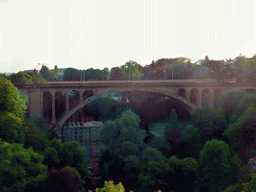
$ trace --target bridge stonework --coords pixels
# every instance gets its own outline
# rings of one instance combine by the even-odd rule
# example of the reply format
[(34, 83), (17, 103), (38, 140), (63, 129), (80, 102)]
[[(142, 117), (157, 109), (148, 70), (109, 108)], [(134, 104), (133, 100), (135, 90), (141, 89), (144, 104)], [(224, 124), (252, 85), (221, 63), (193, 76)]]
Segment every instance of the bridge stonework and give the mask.
[[(83, 99), (85, 90), (91, 90), (95, 96), (100, 95), (107, 91), (110, 92), (150, 92), (157, 93), (171, 97), (181, 102), (182, 106), (191, 114), (198, 106), (207, 105), (214, 105), (219, 94), (234, 90), (255, 89), (255, 87), (242, 87), (234, 82), (223, 82), (209, 81), (187, 80), (170, 80), (162, 81), (164, 80), (150, 81), (151, 80), (139, 81), (134, 81), (101, 81), (71, 82), (57, 82), (35, 83), (19, 83), (13, 84), (19, 89), (21, 93), (29, 95), (29, 99), (27, 103), (31, 119), (37, 116), (43, 116), (43, 107), (46, 107), (46, 101), (44, 101), (44, 94), (48, 93), (48, 103), (51, 103), (52, 115), (51, 123), (52, 125), (56, 124), (55, 107), (56, 92), (59, 90), (63, 90), (65, 99), (65, 115), (58, 121), (58, 125), (62, 126), (66, 121), (70, 117), (78, 110), (87, 104)], [(69, 94), (70, 90), (77, 90), (79, 97), (79, 104), (70, 110), (69, 107)]]

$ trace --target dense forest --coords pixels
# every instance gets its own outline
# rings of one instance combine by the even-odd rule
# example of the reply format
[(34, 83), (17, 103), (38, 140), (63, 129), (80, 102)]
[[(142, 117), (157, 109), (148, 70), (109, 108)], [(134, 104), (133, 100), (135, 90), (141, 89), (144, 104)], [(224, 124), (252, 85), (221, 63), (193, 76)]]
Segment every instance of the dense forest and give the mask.
[[(243, 91), (233, 91), (219, 96), (216, 106), (206, 106), (197, 108), (183, 127), (177, 114), (174, 110), (166, 119), (149, 121), (146, 130), (141, 124), (141, 117), (139, 112), (131, 106), (116, 105), (111, 97), (97, 100), (91, 103), (89, 107), (96, 107), (100, 112), (97, 118), (104, 123), (104, 128), (99, 134), (100, 149), (96, 154), (100, 161), (101, 171), (98, 176), (100, 178), (96, 184), (92, 184), (92, 175), (88, 168), (88, 150), (83, 149), (77, 141), (61, 142), (53, 129), (48, 130), (46, 119), (41, 117), (31, 120), (26, 116), (26, 102), (28, 98), (19, 92), (13, 83), (20, 82), (81, 81), (81, 71), (71, 68), (66, 69), (62, 78), (58, 74), (58, 66), (51, 72), (45, 65), (39, 72), (20, 72), (10, 76), (0, 75), (0, 153), (1, 157), (0, 170), (0, 191), (93, 191), (97, 188), (105, 188), (100, 191), (117, 191), (152, 192), (160, 190), (164, 192), (201, 191), (217, 192), (244, 191), (248, 192), (256, 189), (256, 174), (251, 175), (250, 170), (249, 158), (256, 155), (256, 94)], [(206, 57), (196, 63), (191, 63), (189, 59), (184, 58), (170, 59), (161, 59), (143, 67), (133, 61), (129, 61), (124, 66), (101, 70), (91, 68), (83, 72), (84, 74), (83, 80), (121, 80), (200, 79), (214, 79), (220, 81), (233, 80), (244, 85), (255, 84), (256, 56), (249, 58), (239, 56), (233, 60), (221, 61), (210, 60)], [(149, 130), (154, 131), (155, 135), (149, 134)]]

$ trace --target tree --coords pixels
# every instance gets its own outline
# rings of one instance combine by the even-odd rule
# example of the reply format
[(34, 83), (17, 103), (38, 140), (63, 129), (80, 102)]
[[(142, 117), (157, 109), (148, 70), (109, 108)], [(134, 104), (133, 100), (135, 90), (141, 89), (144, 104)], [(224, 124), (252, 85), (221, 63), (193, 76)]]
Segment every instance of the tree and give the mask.
[(88, 169), (88, 163), (86, 159), (87, 154), (85, 150), (81, 148), (78, 142), (74, 141), (70, 142), (72, 143), (67, 142), (63, 143), (55, 138), (49, 142), (45, 151), (44, 156), (43, 164), (48, 165), (49, 168), (56, 167), (65, 167), (67, 166), (74, 167), (82, 177), (90, 176), (91, 175)]
[(195, 126), (205, 130), (204, 132), (207, 137), (211, 139), (212, 137), (216, 137), (219, 139), (220, 139), (222, 132), (226, 127), (226, 118), (223, 109), (210, 106), (206, 106), (202, 107), (198, 107), (194, 112), (192, 115), (192, 117), (195, 123)]
[(139, 152), (139, 150), (138, 145), (133, 143), (130, 141), (125, 141), (120, 148), (118, 148), (114, 151), (113, 152), (114, 154), (118, 154), (122, 159), (124, 159), (130, 155), (135, 155), (137, 156)]
[(256, 129), (255, 131), (256, 124), (256, 120), (253, 118), (249, 118), (239, 127), (238, 132), (238, 139), (240, 146), (240, 151), (239, 156), (242, 161), (242, 165), (244, 165), (248, 163), (249, 159), (251, 156), (253, 149), (255, 149), (256, 145), (255, 143), (256, 139)]
[(80, 174), (75, 170), (77, 169), (68, 166), (64, 167), (54, 167), (48, 170), (49, 175), (48, 179), (45, 181), (41, 182), (37, 185), (31, 186), (25, 190), (30, 191), (34, 191), (43, 192), (46, 190), (50, 192), (60, 191), (67, 192), (77, 192), (83, 190), (84, 181), (82, 180)]
[(35, 71), (30, 71), (32, 72), (28, 72), (26, 73), (32, 77), (32, 81), (35, 82), (46, 82), (48, 81), (44, 79), (41, 74), (40, 74)]
[(5, 74), (0, 74), (0, 79), (2, 77), (3, 78), (11, 81), (11, 78)]
[[(92, 109), (96, 106), (98, 107), (97, 110), (98, 108), (98, 113), (100, 121), (104, 121), (104, 120), (108, 119), (109, 114), (111, 109), (112, 109), (113, 105), (115, 102), (115, 100), (111, 97), (103, 97), (105, 98), (101, 98), (94, 100), (88, 104), (88, 107)], [(96, 111), (96, 108), (95, 109)]]
[(63, 79), (63, 81), (81, 81), (81, 71), (78, 70), (73, 68), (66, 68), (64, 72)]
[(220, 98), (219, 96), (218, 100), (216, 107), (218, 108), (222, 108), (223, 109), (227, 119), (231, 119), (229, 118), (235, 113), (236, 105), (240, 103), (240, 101), (246, 94), (246, 92), (244, 91), (233, 91), (220, 95)]
[(109, 80), (123, 80), (124, 78), (124, 76), (120, 68), (118, 67), (113, 67), (112, 69), (111, 67), (110, 76)]
[(47, 173), (48, 167), (42, 164), (43, 157), (37, 153), (33, 152), (32, 148), (26, 149), (22, 146), (24, 145), (15, 143), (11, 144), (7, 142), (3, 142), (0, 138), (0, 152), (1, 150), (0, 157), (0, 191), (17, 191), (17, 189), (24, 189), (28, 186), (34, 184), (38, 184), (42, 180), (46, 180), (48, 177)]
[(0, 138), (2, 138), (2, 140), (7, 142), (10, 143), (18, 143), (23, 144), (25, 140), (25, 134), (23, 130), (21, 129), (22, 125), (21, 120), (14, 115), (14, 114), (7, 112), (0, 112)]
[(16, 83), (22, 82), (27, 83), (32, 82), (32, 77), (23, 71), (21, 71), (16, 74), (12, 74), (10, 77), (10, 79), (13, 84)]
[(139, 178), (139, 182), (141, 186), (141, 188), (145, 190), (146, 191), (150, 189), (157, 190), (159, 190), (159, 187), (163, 188), (164, 192), (166, 189), (170, 189), (170, 188), (166, 182), (166, 178), (165, 177), (167, 173), (173, 171), (173, 168), (169, 166), (166, 162), (163, 163), (152, 161), (141, 166), (141, 171), (138, 177)]
[(138, 70), (139, 64), (137, 62), (130, 60), (130, 61), (125, 63), (125, 65), (122, 65), (121, 68), (122, 74), (126, 75), (125, 76), (125, 79), (129, 79), (129, 74), (130, 76), (130, 78), (133, 79), (140, 79), (143, 75), (144, 74), (140, 73), (139, 68)]
[(226, 142), (213, 139), (214, 140), (208, 141), (206, 142), (204, 146), (203, 150), (200, 151), (199, 167), (197, 170), (196, 174), (197, 180), (198, 182), (201, 187), (205, 187), (211, 191), (216, 191), (223, 190), (230, 185), (231, 181), (232, 174), (230, 164), (231, 160), (230, 156), (231, 154), (229, 150), (229, 146)]
[(56, 64), (53, 72), (53, 75), (52, 75), (55, 81), (56, 81), (59, 76), (58, 68)]
[(166, 143), (170, 143), (170, 142), (172, 138), (172, 132), (174, 128), (180, 128), (180, 124), (177, 118), (178, 118), (177, 114), (174, 113), (169, 116), (166, 128), (164, 132), (164, 135)]
[(240, 115), (238, 114), (243, 114), (246, 110), (247, 109), (252, 106), (255, 107), (256, 107), (256, 94), (244, 94), (244, 96), (240, 99), (239, 103), (236, 107), (235, 112), (235, 114)]
[(144, 130), (139, 130), (139, 125), (140, 119), (135, 113), (130, 110), (124, 112), (121, 116), (112, 121), (110, 120), (105, 123), (105, 127), (100, 133), (99, 140), (101, 143), (100, 149), (104, 146), (111, 151), (114, 151), (114, 149), (120, 148), (124, 141), (130, 141), (134, 143), (134, 144), (138, 144), (138, 146), (140, 150), (145, 148), (145, 144), (143, 142), (143, 138), (144, 138), (146, 134)]
[(165, 158), (161, 153), (160, 151), (154, 148), (148, 147), (147, 148), (142, 151), (141, 150), (140, 156), (139, 156), (142, 162), (146, 162), (147, 163), (152, 161), (159, 162), (163, 162)]
[(25, 110), (27, 109), (26, 102), (28, 100), (28, 96), (24, 95), (21, 95), (19, 91), (10, 81), (6, 79), (0, 78), (0, 91), (1, 95), (0, 100), (0, 112), (4, 112), (4, 111), (12, 113), (18, 117), (22, 119), (24, 118)]
[(51, 72), (48, 67), (43, 65), (39, 73), (41, 74), (43, 78), (47, 80), (47, 81), (51, 79), (52, 75)]
[(108, 80), (110, 73), (110, 72), (108, 68), (104, 68), (103, 70), (103, 74), (104, 80)]
[[(25, 119), (22, 123), (22, 129), (25, 133), (25, 135), (24, 148), (28, 149), (26, 148), (32, 147), (34, 151), (42, 155), (43, 155), (49, 141), (49, 140), (53, 139), (50, 134), (50, 133), (53, 134), (50, 130), (46, 132), (44, 131), (40, 128), (31, 120), (27, 118), (25, 118)], [(39, 122), (38, 120), (37, 122)], [(40, 126), (42, 126), (41, 124)]]

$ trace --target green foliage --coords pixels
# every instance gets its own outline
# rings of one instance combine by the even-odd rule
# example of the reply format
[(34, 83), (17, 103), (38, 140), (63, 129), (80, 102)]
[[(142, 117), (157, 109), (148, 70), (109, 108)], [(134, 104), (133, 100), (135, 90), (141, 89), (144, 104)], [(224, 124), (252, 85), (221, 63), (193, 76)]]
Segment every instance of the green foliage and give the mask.
[(165, 181), (165, 175), (169, 172), (173, 171), (173, 170), (167, 163), (163, 163), (151, 161), (146, 164), (141, 166), (141, 171), (138, 177), (141, 188), (146, 191), (153, 188), (152, 187), (155, 183), (167, 184)]
[(99, 98), (90, 102), (88, 105), (89, 108), (94, 108), (92, 107), (98, 106), (99, 110), (99, 119), (102, 121), (108, 119), (108, 114), (110, 111), (112, 107), (115, 102), (115, 100), (111, 97), (106, 97), (102, 98)]
[(218, 190), (222, 190), (226, 188), (230, 185), (232, 173), (230, 168), (231, 168), (230, 164), (231, 160), (230, 156), (231, 154), (229, 149), (229, 145), (223, 141), (218, 141), (214, 139), (206, 142), (204, 146), (203, 150), (200, 151), (199, 167), (197, 170), (196, 175), (199, 185), (204, 186), (213, 191)]
[(233, 91), (220, 95), (216, 106), (217, 108), (221, 108), (223, 109), (225, 114), (228, 120), (233, 114), (234, 114), (236, 105), (240, 102), (240, 101), (246, 94), (246, 92), (244, 91)]
[(169, 116), (165, 131), (164, 132), (165, 142), (168, 143), (169, 143), (170, 139), (171, 141), (172, 136), (172, 132), (174, 128), (178, 128), (176, 129), (180, 130), (180, 121), (179, 123), (177, 114), (173, 113), (175, 114), (172, 114)]
[[(239, 191), (241, 191), (243, 184), (251, 182), (252, 180), (250, 169), (250, 163), (249, 163), (245, 165), (240, 168), (237, 175), (237, 181), (239, 185), (238, 184)], [(251, 184), (247, 185), (248, 186)]]
[(0, 138), (9, 143), (18, 143), (23, 144), (25, 140), (25, 134), (21, 127), (22, 127), (21, 121), (18, 120), (20, 119), (16, 117), (12, 114), (7, 112), (3, 112), (5, 113), (0, 113)]
[(84, 149), (81, 148), (79, 144), (75, 141), (68, 143), (69, 142), (62, 143), (58, 140), (55, 137), (54, 139), (50, 141), (46, 150), (45, 151), (44, 155), (45, 157), (43, 163), (47, 165), (48, 165), (49, 168), (54, 167), (64, 167), (68, 165), (69, 166), (73, 167), (78, 171), (80, 175), (85, 176), (89, 176), (90, 174), (89, 170), (88, 169), (88, 163), (85, 157), (87, 155)]
[(99, 140), (103, 146), (105, 145), (110, 151), (114, 151), (114, 149), (121, 147), (124, 141), (130, 141), (135, 144), (138, 144), (139, 150), (143, 149), (145, 148), (145, 144), (143, 143), (143, 139), (147, 133), (143, 130), (139, 130), (139, 123), (140, 119), (139, 118), (135, 113), (130, 110), (123, 112), (120, 117), (112, 121), (110, 120), (105, 123), (105, 126), (103, 130), (102, 129), (99, 138)]
[[(121, 182), (115, 186), (113, 183), (113, 181), (108, 181), (110, 182), (105, 181), (104, 187), (100, 189), (98, 188), (96, 188), (96, 192), (123, 192), (125, 191), (124, 187), (123, 187)], [(93, 192), (91, 191), (89, 190), (89, 192)], [(160, 190), (157, 192), (161, 192)]]
[(47, 146), (50, 136), (47, 135), (47, 133), (42, 132), (42, 130), (31, 120), (27, 118), (26, 117), (22, 124), (22, 129), (25, 133), (24, 149), (25, 148), (27, 148), (32, 147), (34, 151), (42, 155)]
[(137, 167), (139, 165), (140, 161), (138, 157), (134, 155), (130, 155), (124, 159), (125, 163), (126, 163), (125, 168), (127, 170), (133, 167)]
[(42, 67), (39, 73), (40, 73), (40, 74), (44, 79), (48, 81), (49, 80), (53, 77), (52, 76), (51, 72), (47, 66), (42, 66)]
[(3, 139), (0, 139), (0, 190), (3, 191), (16, 191), (18, 188), (23, 189), (28, 185), (38, 183), (42, 180), (48, 179), (47, 173), (48, 167), (42, 164), (43, 157), (37, 153), (33, 152), (32, 148), (26, 149), (22, 146), (24, 145), (15, 143), (11, 144), (6, 142), (1, 141)]
[(236, 107), (235, 112), (238, 116), (240, 114), (244, 114), (244, 112), (250, 107), (256, 107), (256, 94), (248, 94), (244, 95), (243, 99), (242, 97), (239, 103)]
[(1, 94), (0, 101), (0, 112), (4, 112), (3, 111), (12, 113), (18, 117), (21, 118), (25, 117), (24, 116), (26, 108), (27, 110), (26, 102), (28, 99), (29, 98), (25, 95), (21, 95), (18, 89), (8, 80), (1, 78), (0, 79), (0, 96)]
[(0, 78), (3, 78), (11, 81), (11, 78), (8, 76), (4, 74), (0, 74)]
[(241, 192), (249, 192), (256, 191), (256, 173), (254, 173), (252, 177), (252, 180), (250, 182), (246, 183), (242, 183), (242, 187), (243, 185), (242, 190)]
[(239, 143), (238, 142), (238, 138), (239, 128), (244, 122), (244, 121), (243, 117), (241, 117), (237, 119), (238, 120), (233, 123), (234, 124), (229, 124), (228, 128), (224, 131), (223, 135), (227, 137), (230, 141), (230, 148), (233, 155), (235, 155), (238, 150), (240, 147)]
[(206, 106), (202, 107), (199, 107), (196, 109), (192, 115), (192, 117), (195, 121), (195, 126), (201, 128), (210, 128), (212, 129), (216, 127), (225, 127), (226, 122), (226, 118), (223, 109), (210, 106)]
[(165, 158), (160, 151), (154, 148), (148, 147), (147, 148), (143, 150), (140, 154), (140, 158), (142, 162), (147, 162), (147, 163), (151, 161), (162, 162), (163, 162)]
[(63, 81), (80, 81), (81, 79), (81, 71), (78, 70), (73, 68), (66, 68), (64, 72), (63, 79)]
[(33, 121), (32, 119), (33, 122), (40, 130), (42, 132), (45, 134), (48, 132), (47, 123), (46, 119), (43, 117), (34, 117)]
[(42, 77), (42, 75), (34, 71), (30, 71), (32, 72), (27, 72), (27, 74), (31, 76), (32, 80), (32, 82), (47, 82), (47, 80)]
[(242, 166), (241, 163), (241, 159), (236, 155), (234, 155), (231, 160), (231, 170), (232, 174), (231, 179), (232, 180), (231, 183), (237, 183), (237, 176), (239, 172), (239, 170), (240, 170)]
[(25, 72), (23, 71), (21, 71), (16, 74), (12, 74), (10, 77), (11, 82), (13, 83), (17, 83), (21, 82), (26, 83), (32, 82), (32, 77)]
[(225, 189), (223, 192), (237, 192), (239, 184), (236, 184), (232, 185)]
[(130, 73), (130, 78), (133, 79), (139, 79), (143, 76), (142, 72), (141, 74), (138, 68), (139, 66), (137, 62), (130, 60), (130, 61), (125, 63), (125, 65), (122, 65), (121, 68), (122, 73), (125, 75), (126, 79), (129, 79), (129, 75)]
[(199, 158), (199, 151), (203, 149), (203, 145), (205, 144), (208, 139), (207, 137), (203, 135), (203, 129), (199, 129), (199, 128), (192, 126), (194, 125), (189, 125), (187, 129), (188, 129), (188, 134), (186, 138), (186, 140), (188, 140), (190, 144), (190, 148), (188, 149), (187, 150), (190, 155), (189, 156), (194, 158), (197, 159)]
[(111, 67), (110, 76), (109, 80), (123, 80), (124, 79), (124, 75), (119, 67), (113, 67), (112, 69)]
[(113, 151), (113, 153), (119, 156), (124, 159), (130, 155), (138, 155), (139, 151), (138, 145), (133, 143), (130, 141), (126, 141), (124, 142), (123, 142), (122, 146)]
[(56, 64), (55, 67), (56, 68), (54, 68), (52, 76), (53, 76), (54, 80), (57, 80), (59, 76), (58, 68)]
[(239, 127), (243, 124), (244, 120), (244, 118), (242, 117), (238, 118), (233, 124), (229, 124), (228, 128), (225, 130), (223, 134), (228, 138), (230, 139), (239, 137), (238, 136), (238, 131)]
[(159, 137), (154, 137), (150, 144), (150, 145), (152, 148), (156, 148), (156, 149), (160, 150), (161, 147), (167, 147), (167, 149), (169, 145), (167, 144), (165, 138), (162, 136), (157, 136)]
[(245, 111), (243, 115), (243, 117), (245, 121), (251, 118), (256, 119), (256, 107), (252, 106), (249, 106)]

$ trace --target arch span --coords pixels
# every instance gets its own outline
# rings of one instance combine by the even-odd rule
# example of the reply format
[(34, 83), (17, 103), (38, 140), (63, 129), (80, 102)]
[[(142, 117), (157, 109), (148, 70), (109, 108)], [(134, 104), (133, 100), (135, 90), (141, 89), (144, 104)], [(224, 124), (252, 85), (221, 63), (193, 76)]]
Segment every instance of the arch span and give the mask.
[[(194, 110), (195, 110), (196, 107), (197, 106), (190, 102), (186, 99), (181, 96), (178, 95), (176, 90), (167, 90), (163, 88), (151, 88), (153, 89), (145, 88), (128, 88), (124, 89), (120, 88), (109, 88), (111, 89), (107, 89), (97, 90), (97, 95), (101, 95), (105, 92), (120, 92), (120, 93), (124, 92), (141, 91), (148, 92), (157, 93), (171, 97), (180, 101), (184, 104), (182, 107), (187, 110), (191, 115)], [(87, 105), (87, 103), (86, 101), (82, 101), (82, 102), (71, 110), (65, 115), (63, 116), (61, 120), (57, 123), (59, 127), (63, 127), (62, 126), (66, 121), (72, 115), (78, 110)]]

